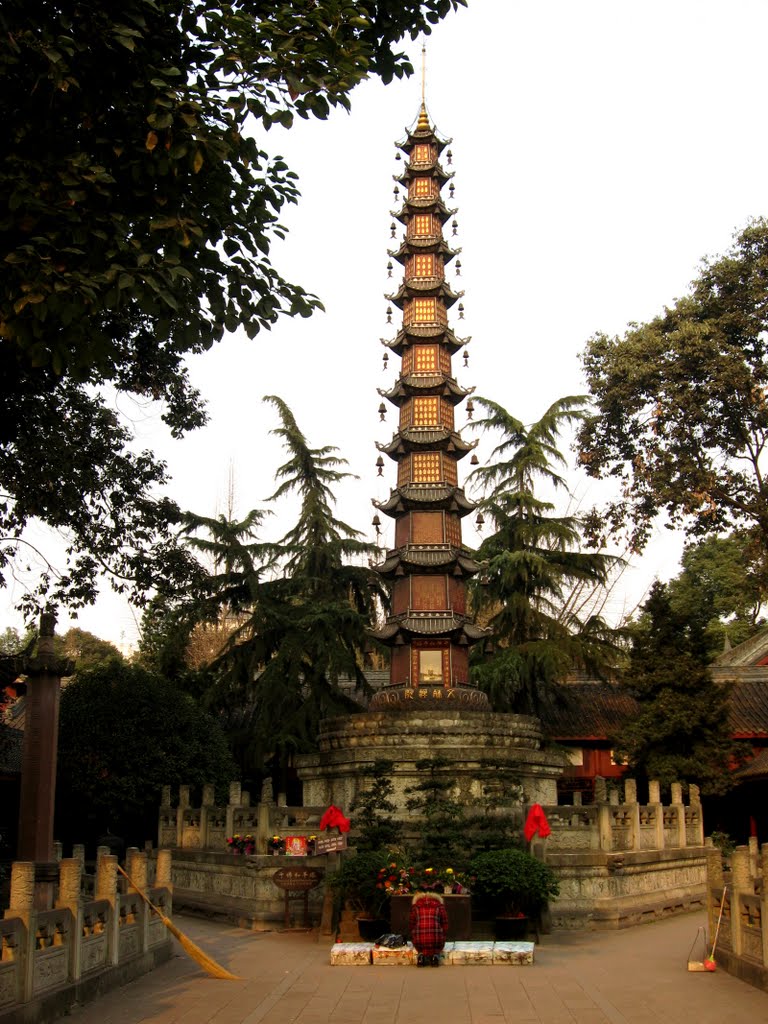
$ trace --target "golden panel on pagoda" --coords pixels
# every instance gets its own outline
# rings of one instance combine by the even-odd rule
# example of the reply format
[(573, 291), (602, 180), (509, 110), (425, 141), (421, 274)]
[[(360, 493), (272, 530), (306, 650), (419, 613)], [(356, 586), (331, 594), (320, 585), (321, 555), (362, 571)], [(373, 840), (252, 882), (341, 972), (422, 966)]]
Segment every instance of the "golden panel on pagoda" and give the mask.
[(402, 373), (405, 377), (415, 373), (420, 374), (433, 375), (440, 373), (451, 377), (451, 362), (450, 355), (445, 347), (432, 344), (415, 344), (405, 349), (402, 359)]
[(449, 590), (451, 607), (455, 613), (462, 614), (466, 614), (466, 609), (467, 605), (466, 598), (466, 588), (462, 578), (452, 577), (449, 580)]
[(406, 401), (400, 409), (399, 428), (403, 430), (413, 427), (431, 427), (436, 429), (442, 426), (450, 431), (454, 430), (454, 410), (452, 404), (436, 396), (419, 396)]
[(448, 609), (447, 576), (419, 576), (415, 575), (410, 578), (411, 586), (411, 610), (416, 611), (444, 611)]
[(421, 143), (414, 146), (411, 153), (411, 163), (430, 163), (434, 161), (435, 157), (435, 152), (434, 147), (428, 144)]
[(414, 347), (413, 352), (413, 372), (419, 374), (435, 374), (439, 372), (439, 351), (437, 345), (419, 345)]
[[(411, 512), (411, 542), (415, 544), (444, 544), (444, 516), (442, 512)], [(406, 538), (402, 543), (408, 543)]]
[(438, 277), (441, 279), (444, 277), (444, 267), (443, 260), (433, 253), (418, 253), (407, 258), (405, 265), (405, 274), (406, 278), (415, 278), (420, 279)]
[(437, 324), (447, 326), (447, 313), (442, 300), (435, 296), (414, 298), (406, 301), (404, 305), (403, 322), (406, 326), (425, 324)]
[(404, 614), (409, 610), (410, 598), (410, 580), (406, 577), (395, 580), (392, 587), (391, 600), (392, 613), (396, 616)]
[(439, 220), (431, 214), (425, 213), (423, 214), (417, 214), (410, 218), (407, 227), (407, 235), (411, 237), (429, 237), (441, 234), (441, 229)]
[(462, 542), (461, 529), (461, 521), (458, 515), (447, 513), (445, 517), (445, 542), (455, 547), (460, 547)]
[(409, 187), (409, 197), (414, 198), (432, 198), (436, 193), (435, 182), (431, 177), (419, 176), (412, 180)]
[(404, 404), (401, 410), (401, 427), (420, 426), (428, 426), (437, 427), (439, 423), (440, 401), (437, 396), (426, 396), (412, 399)]

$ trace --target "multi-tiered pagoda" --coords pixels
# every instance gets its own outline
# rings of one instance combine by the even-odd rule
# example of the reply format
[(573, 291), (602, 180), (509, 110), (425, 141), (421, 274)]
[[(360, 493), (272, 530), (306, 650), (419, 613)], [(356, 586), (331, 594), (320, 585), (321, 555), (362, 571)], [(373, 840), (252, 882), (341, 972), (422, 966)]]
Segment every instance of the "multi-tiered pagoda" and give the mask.
[(404, 173), (396, 178), (406, 195), (402, 207), (392, 214), (406, 229), (401, 246), (389, 254), (404, 267), (404, 280), (395, 294), (386, 297), (402, 311), (402, 325), (394, 339), (382, 342), (401, 362), (395, 387), (379, 393), (399, 411), (398, 429), (389, 443), (376, 446), (397, 464), (397, 484), (386, 501), (374, 503), (378, 510), (395, 520), (395, 545), (376, 569), (391, 585), (391, 615), (374, 635), (391, 648), (390, 683), (372, 699), (371, 710), (444, 707), (447, 702), (476, 710), (488, 710), (487, 696), (469, 682), (469, 648), (487, 635), (468, 615), (466, 581), (480, 569), (462, 542), (462, 519), (476, 508), (459, 485), (458, 463), (476, 446), (463, 440), (455, 426), (456, 409), (473, 392), (458, 385), (451, 362), (469, 339), (458, 339), (448, 324), (448, 310), (462, 297), (445, 281), (445, 267), (458, 253), (447, 244), (442, 231), (456, 212), (447, 208), (440, 193), (454, 174), (443, 169), (439, 157), (451, 140), (438, 137), (422, 104), (416, 125), (397, 146), (406, 157)]

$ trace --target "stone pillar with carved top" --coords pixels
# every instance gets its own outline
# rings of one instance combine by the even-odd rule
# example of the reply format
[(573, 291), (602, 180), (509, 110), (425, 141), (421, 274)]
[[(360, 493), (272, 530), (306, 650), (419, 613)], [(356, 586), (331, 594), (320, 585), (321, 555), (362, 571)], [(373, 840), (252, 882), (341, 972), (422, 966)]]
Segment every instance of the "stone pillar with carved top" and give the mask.
[(731, 925), (731, 945), (734, 953), (739, 957), (744, 951), (742, 916), (742, 896), (754, 896), (754, 886), (750, 870), (749, 851), (747, 845), (737, 846), (731, 855), (730, 917)]
[(68, 910), (71, 915), (70, 930), (72, 940), (69, 944), (70, 954), (69, 969), (70, 977), (75, 981), (79, 980), (82, 972), (81, 965), (82, 943), (80, 939), (83, 927), (82, 902), (81, 896), (82, 864), (78, 858), (62, 858), (59, 865), (59, 893), (56, 902), (56, 908)]
[(118, 857), (110, 853), (109, 847), (99, 847), (97, 851), (97, 862), (94, 895), (95, 900), (108, 902), (110, 907), (107, 919), (106, 929), (108, 938), (107, 961), (111, 966), (118, 963), (119, 942)]
[(35, 862), (16, 861), (12, 865), (11, 874), (10, 905), (4, 914), (4, 918), (20, 918), (24, 926), (24, 938), (22, 947), (18, 951), (18, 958), (20, 962), (20, 994), (23, 1002), (31, 998), (33, 986), (34, 957), (37, 915), (35, 908)]
[(629, 826), (628, 848), (636, 851), (641, 849), (640, 810), (639, 804), (637, 800), (637, 784), (635, 779), (624, 779), (624, 804), (628, 818)]

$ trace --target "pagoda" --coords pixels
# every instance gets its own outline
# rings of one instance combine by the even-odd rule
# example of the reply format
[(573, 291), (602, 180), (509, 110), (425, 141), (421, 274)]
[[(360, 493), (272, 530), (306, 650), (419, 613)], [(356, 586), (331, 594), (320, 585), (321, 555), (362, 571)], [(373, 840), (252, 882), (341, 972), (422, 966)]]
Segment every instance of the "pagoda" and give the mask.
[(383, 760), (392, 763), (393, 800), (399, 814), (409, 819), (409, 795), (423, 780), (424, 761), (439, 759), (448, 765), (454, 800), (473, 809), (504, 772), (515, 774), (530, 801), (547, 805), (557, 802), (556, 781), (563, 769), (561, 754), (542, 749), (541, 725), (535, 717), (491, 711), (487, 696), (469, 682), (469, 651), (488, 634), (474, 623), (467, 609), (467, 583), (481, 568), (462, 542), (462, 523), (476, 508), (459, 485), (459, 464), (476, 446), (463, 440), (455, 425), (456, 412), (464, 402), (469, 415), (472, 390), (458, 385), (451, 362), (470, 340), (457, 338), (448, 324), (448, 311), (462, 299), (445, 281), (445, 267), (459, 255), (448, 244), (442, 232), (456, 212), (445, 205), (441, 193), (453, 176), (439, 161), (450, 140), (439, 137), (427, 115), (422, 84), (422, 103), (415, 125), (397, 145), (406, 160), (395, 191), (405, 190), (403, 206), (392, 214), (405, 228), (404, 239), (389, 256), (405, 268), (402, 283), (388, 301), (403, 313), (395, 339), (384, 341), (385, 366), (393, 355), (400, 363), (394, 387), (381, 391), (381, 414), (389, 403), (398, 410), (397, 430), (390, 441), (379, 445), (377, 464), (383, 477), (386, 456), (396, 465), (396, 484), (386, 500), (375, 501), (374, 527), (381, 529), (380, 513), (394, 521), (394, 544), (375, 568), (392, 589), (389, 617), (371, 634), (392, 649), (389, 681), (374, 694), (367, 708), (321, 722), (316, 752), (298, 755), (295, 762), (306, 807), (352, 807), (371, 765)]
[[(415, 125), (396, 146), (406, 157), (404, 172), (395, 178), (406, 194), (401, 208), (391, 213), (406, 229), (400, 247), (388, 254), (404, 267), (404, 277), (396, 293), (385, 297), (402, 312), (402, 324), (394, 340), (386, 340), (385, 366), (392, 352), (401, 362), (395, 387), (378, 393), (398, 410), (398, 428), (390, 442), (379, 445), (378, 473), (383, 474), (384, 454), (396, 463), (396, 485), (387, 500), (373, 503), (379, 511), (394, 520), (395, 546), (375, 569), (391, 588), (391, 614), (373, 636), (391, 648), (390, 682), (371, 700), (370, 710), (443, 707), (448, 703), (471, 710), (489, 710), (488, 698), (469, 682), (469, 649), (488, 635), (467, 614), (467, 581), (481, 568), (462, 543), (462, 519), (476, 508), (459, 485), (459, 463), (478, 443), (464, 441), (455, 426), (456, 410), (474, 391), (458, 385), (451, 361), (470, 340), (457, 338), (448, 322), (448, 310), (462, 297), (445, 282), (445, 267), (459, 254), (444, 239), (443, 228), (457, 213), (445, 205), (441, 193), (454, 174), (442, 167), (439, 157), (451, 140), (438, 137), (423, 102)], [(376, 515), (373, 523), (379, 531), (380, 519)]]

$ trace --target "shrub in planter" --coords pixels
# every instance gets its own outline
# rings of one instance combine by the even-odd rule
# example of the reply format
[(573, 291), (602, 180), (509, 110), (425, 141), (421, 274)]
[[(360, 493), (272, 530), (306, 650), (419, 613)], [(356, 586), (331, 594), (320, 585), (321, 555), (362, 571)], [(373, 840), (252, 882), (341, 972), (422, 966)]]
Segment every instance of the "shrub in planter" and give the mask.
[(391, 857), (387, 851), (377, 850), (360, 852), (346, 855), (338, 871), (329, 877), (327, 884), (334, 893), (338, 914), (345, 905), (355, 912), (357, 918), (365, 918), (386, 920), (388, 916), (388, 895), (380, 879), (379, 871), (390, 863)]
[(559, 894), (559, 886), (556, 876), (550, 867), (522, 850), (510, 848), (483, 852), (472, 858), (470, 872), (474, 877), (473, 891), (494, 899), (498, 917), (536, 916), (548, 902)]

